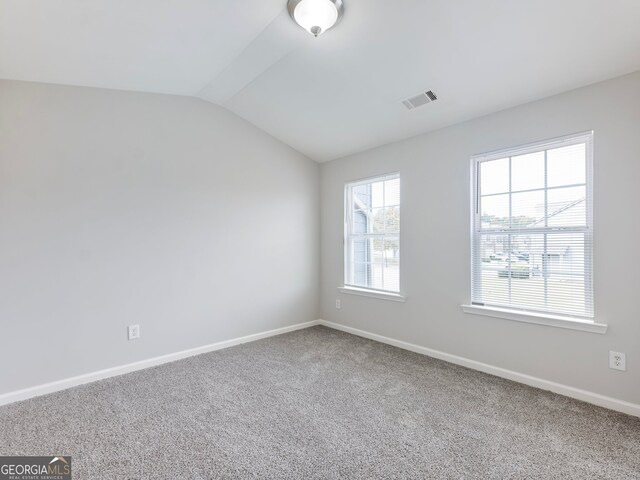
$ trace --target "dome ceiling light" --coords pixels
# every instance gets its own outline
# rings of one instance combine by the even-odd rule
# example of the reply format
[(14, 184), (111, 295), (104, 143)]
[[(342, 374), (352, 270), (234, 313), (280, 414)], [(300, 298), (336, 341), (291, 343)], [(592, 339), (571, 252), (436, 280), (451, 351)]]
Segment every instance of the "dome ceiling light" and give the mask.
[(342, 0), (288, 0), (288, 12), (295, 22), (311, 34), (317, 37), (335, 25), (342, 17), (344, 8)]

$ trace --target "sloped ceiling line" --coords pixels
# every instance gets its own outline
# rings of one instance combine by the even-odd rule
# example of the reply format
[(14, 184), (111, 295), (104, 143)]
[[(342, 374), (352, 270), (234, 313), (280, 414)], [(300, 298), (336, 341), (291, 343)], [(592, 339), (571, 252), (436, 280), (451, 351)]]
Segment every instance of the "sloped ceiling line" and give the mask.
[(303, 43), (307, 41), (294, 26), (286, 12), (282, 12), (273, 19), (224, 70), (217, 75), (203, 88), (196, 94), (200, 98), (224, 106), (228, 101), (253, 82), (257, 78), (295, 50)]

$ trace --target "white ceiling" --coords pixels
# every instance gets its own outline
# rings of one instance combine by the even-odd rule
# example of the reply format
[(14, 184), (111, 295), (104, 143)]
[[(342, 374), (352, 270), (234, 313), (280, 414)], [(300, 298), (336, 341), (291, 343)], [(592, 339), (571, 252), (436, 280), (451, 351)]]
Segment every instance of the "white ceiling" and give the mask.
[[(227, 108), (317, 161), (324, 161), (640, 69), (640, 0), (345, 0), (345, 16), (336, 28), (315, 39), (294, 24), (286, 14), (286, 0), (0, 0), (0, 78), (198, 96)], [(399, 101), (427, 89), (435, 91), (439, 101), (409, 112)]]

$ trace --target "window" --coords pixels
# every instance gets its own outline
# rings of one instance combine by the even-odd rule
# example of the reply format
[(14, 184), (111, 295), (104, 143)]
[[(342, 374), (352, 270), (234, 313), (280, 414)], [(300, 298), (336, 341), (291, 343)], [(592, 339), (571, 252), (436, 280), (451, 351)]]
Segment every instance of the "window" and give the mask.
[(398, 173), (347, 184), (345, 195), (346, 200), (345, 217), (345, 286), (355, 287), (393, 293), (398, 293), (400, 289), (400, 181)]
[(473, 176), (472, 275), (472, 304), (488, 307), (499, 307), (527, 312), (577, 317), (581, 320), (593, 320), (592, 251), (592, 133), (586, 133), (480, 156), (472, 157)]

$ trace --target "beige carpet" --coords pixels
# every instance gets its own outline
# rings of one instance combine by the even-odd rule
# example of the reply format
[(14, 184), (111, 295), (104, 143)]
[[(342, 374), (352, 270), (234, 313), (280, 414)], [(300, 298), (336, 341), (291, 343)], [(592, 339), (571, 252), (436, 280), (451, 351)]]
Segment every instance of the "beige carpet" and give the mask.
[(640, 479), (640, 419), (631, 417), (323, 327), (315, 327), (122, 376), (0, 408), (0, 455), (72, 455), (75, 479), (97, 479), (332, 478), (537, 479)]

